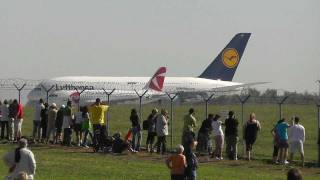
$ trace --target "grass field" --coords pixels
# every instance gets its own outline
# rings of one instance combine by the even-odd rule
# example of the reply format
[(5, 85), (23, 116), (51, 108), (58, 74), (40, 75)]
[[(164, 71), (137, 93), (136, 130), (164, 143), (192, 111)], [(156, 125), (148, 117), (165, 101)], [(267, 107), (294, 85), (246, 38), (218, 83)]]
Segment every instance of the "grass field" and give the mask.
[[(169, 179), (169, 171), (164, 164), (165, 157), (157, 155), (150, 155), (146, 153), (132, 154), (128, 153), (124, 155), (96, 154), (90, 150), (79, 148), (65, 148), (60, 146), (38, 145), (34, 145), (30, 147), (35, 154), (37, 162), (37, 170), (36, 179)], [(292, 166), (275, 165), (271, 164), (270, 161), (273, 148), (270, 131), (274, 124), (278, 119), (279, 114), (277, 105), (246, 105), (244, 113), (246, 120), (250, 112), (255, 112), (262, 126), (262, 130), (254, 147), (253, 155), (256, 160), (251, 162), (241, 161), (231, 161), (225, 160), (221, 161), (217, 161), (204, 157), (200, 157), (200, 166), (198, 172), (198, 179), (285, 179), (285, 173)], [(314, 167), (317, 159), (317, 129), (316, 110), (315, 106), (309, 105), (283, 105), (283, 116), (289, 118), (294, 115), (298, 115), (306, 130), (305, 154), (306, 154), (307, 167), (301, 169), (305, 179), (320, 179), (320, 168)], [(110, 113), (110, 127), (112, 133), (119, 131), (124, 134), (130, 126), (128, 118), (130, 114), (130, 109), (135, 106), (117, 106), (111, 106)], [(190, 106), (185, 105), (183, 106), (175, 106), (173, 125), (173, 143), (175, 147), (181, 139), (182, 118)], [(236, 112), (237, 117), (241, 123), (240, 105), (209, 105), (209, 112), (214, 113), (222, 113), (232, 109)], [(23, 127), (23, 133), (27, 136), (31, 135), (32, 123), (32, 108), (26, 108), (26, 115)], [(205, 107), (203, 105), (194, 106), (199, 126), (204, 118)], [(0, 156), (14, 148), (14, 145), (6, 144), (0, 144)], [(143, 110), (143, 117), (147, 117), (148, 114), (154, 106), (150, 105), (146, 105)], [(7, 167), (0, 165), (0, 174), (5, 175), (7, 171)], [(243, 153), (241, 141), (238, 146), (240, 155)], [(145, 142), (146, 136), (145, 131), (143, 137), (143, 142)], [(170, 137), (168, 137), (168, 146), (170, 149)], [(299, 160), (297, 155), (295, 160)]]

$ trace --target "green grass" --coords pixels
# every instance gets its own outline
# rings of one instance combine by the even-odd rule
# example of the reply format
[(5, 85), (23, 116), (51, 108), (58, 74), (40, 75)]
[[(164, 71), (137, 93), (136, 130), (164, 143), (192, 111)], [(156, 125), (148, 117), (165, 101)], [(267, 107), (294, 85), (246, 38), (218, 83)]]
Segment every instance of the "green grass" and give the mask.
[[(108, 154), (96, 154), (89, 151), (77, 148), (65, 148), (58, 146), (53, 146), (39, 145), (37, 146), (30, 146), (36, 157), (38, 167), (36, 177), (38, 179), (169, 179), (169, 171), (164, 164), (165, 157), (157, 155), (151, 155), (143, 153), (116, 156)], [(267, 159), (271, 159), (273, 147), (270, 131), (274, 124), (278, 119), (279, 114), (277, 105), (245, 105), (245, 121), (250, 112), (255, 112), (262, 126), (262, 130), (254, 147), (254, 156), (257, 160), (251, 162), (241, 161), (234, 162), (226, 160), (219, 162), (200, 157), (200, 166), (198, 172), (198, 179), (285, 179), (285, 174), (290, 166), (274, 165), (268, 163)], [(316, 108), (310, 105), (284, 105), (283, 110), (283, 117), (289, 117), (296, 115), (300, 116), (301, 122), (306, 127), (306, 139), (305, 148), (306, 160), (310, 165), (314, 164), (317, 158), (317, 143), (316, 145), (317, 133)], [(124, 106), (112, 106), (110, 110), (110, 126), (112, 133), (119, 131), (125, 134), (130, 126), (129, 118), (131, 106), (126, 105)], [(190, 106), (185, 105), (175, 107), (173, 126), (173, 143), (175, 147), (181, 140), (182, 118)], [(240, 122), (240, 105), (229, 105), (225, 106), (217, 105), (210, 105), (209, 112), (216, 113), (220, 113), (231, 109), (235, 111)], [(23, 133), (28, 136), (31, 135), (32, 125), (32, 108), (26, 108), (26, 115), (23, 127)], [(304, 179), (320, 179), (320, 168), (308, 167), (302, 169), (304, 175)], [(204, 118), (204, 105), (193, 106), (197, 111), (198, 126)], [(0, 145), (0, 156), (14, 148), (14, 145)], [(154, 106), (148, 105), (143, 108), (143, 117), (147, 117), (148, 114)], [(0, 165), (0, 175), (4, 175), (7, 171), (7, 167)], [(240, 142), (238, 145), (240, 156), (242, 152), (242, 146)], [(145, 142), (146, 136), (145, 131), (143, 137), (143, 142)], [(168, 146), (170, 149), (170, 137), (168, 137)]]

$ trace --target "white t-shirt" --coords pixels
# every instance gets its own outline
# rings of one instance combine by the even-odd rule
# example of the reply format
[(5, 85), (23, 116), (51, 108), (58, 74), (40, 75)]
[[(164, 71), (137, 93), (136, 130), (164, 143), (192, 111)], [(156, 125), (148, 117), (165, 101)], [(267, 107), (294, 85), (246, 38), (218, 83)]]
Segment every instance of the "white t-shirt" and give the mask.
[(221, 125), (223, 123), (220, 121), (212, 121), (212, 125), (211, 123), (213, 130), (214, 137), (215, 136), (219, 135), (223, 136), (224, 135), (223, 132)]
[(294, 125), (290, 127), (289, 132), (289, 138), (290, 142), (297, 141), (299, 141), (304, 142), (305, 140), (305, 129), (302, 125), (298, 124), (294, 124)]
[(76, 117), (75, 120), (76, 125), (77, 124), (81, 124), (83, 121), (82, 112), (80, 111), (78, 112), (77, 112), (75, 116)]
[[(36, 166), (36, 162), (34, 156), (34, 155), (30, 150), (26, 148), (22, 148), (21, 150), (20, 148), (20, 161), (17, 163), (16, 164), (16, 166), (14, 170), (8, 177), (17, 178), (18, 174), (23, 171), (27, 173), (28, 175), (28, 179), (33, 179), (33, 177), (35, 174)], [(9, 152), (11, 153), (6, 154), (3, 158), (5, 162), (8, 167), (12, 167), (15, 163), (14, 161), (15, 155), (15, 153), (13, 152)]]
[(38, 104), (35, 105), (34, 119), (32, 120), (36, 121), (40, 121), (41, 119), (41, 110), (45, 108), (43, 104), (38, 103)]

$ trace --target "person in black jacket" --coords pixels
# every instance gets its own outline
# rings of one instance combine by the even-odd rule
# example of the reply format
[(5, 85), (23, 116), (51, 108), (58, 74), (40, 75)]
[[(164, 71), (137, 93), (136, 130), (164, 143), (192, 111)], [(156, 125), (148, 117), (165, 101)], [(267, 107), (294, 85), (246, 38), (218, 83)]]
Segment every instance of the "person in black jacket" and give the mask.
[(61, 142), (62, 141), (61, 137), (62, 133), (62, 126), (63, 122), (64, 112), (65, 105), (62, 105), (58, 111), (57, 114), (55, 126), (57, 130), (56, 132), (55, 143)]
[(140, 151), (141, 139), (142, 134), (141, 133), (140, 119), (137, 113), (137, 111), (136, 109), (132, 109), (131, 111), (130, 120), (132, 124), (132, 149), (136, 152)]
[(225, 121), (225, 127), (226, 145), (226, 153), (230, 160), (237, 160), (237, 151), (238, 133), (238, 121), (235, 117), (234, 115), (234, 111), (229, 111), (228, 116), (229, 116)]
[(41, 142), (44, 142), (45, 138), (46, 139), (48, 118), (48, 103), (46, 103), (44, 104), (45, 108), (41, 110), (41, 124), (40, 122), (42, 135), (41, 138)]
[(156, 121), (158, 110), (155, 108), (154, 108), (151, 113), (148, 117), (147, 122), (148, 120), (148, 134), (146, 143), (148, 152), (154, 153), (153, 152), (153, 145), (156, 135), (157, 137), (156, 128)]
[(8, 123), (9, 131), (9, 141), (14, 141), (14, 122), (17, 118), (18, 110), (18, 102), (15, 98), (11, 104), (10, 103), (8, 110), (9, 108), (9, 116), (8, 114), (9, 119)]
[(212, 152), (212, 146), (210, 142), (210, 135), (212, 130), (212, 126), (211, 126), (213, 119), (214, 115), (213, 114), (209, 114), (207, 119), (206, 119), (203, 121), (201, 126), (198, 132), (198, 136), (197, 141), (198, 139), (198, 144), (196, 148), (198, 152), (205, 152), (205, 151), (209, 153), (209, 156)]

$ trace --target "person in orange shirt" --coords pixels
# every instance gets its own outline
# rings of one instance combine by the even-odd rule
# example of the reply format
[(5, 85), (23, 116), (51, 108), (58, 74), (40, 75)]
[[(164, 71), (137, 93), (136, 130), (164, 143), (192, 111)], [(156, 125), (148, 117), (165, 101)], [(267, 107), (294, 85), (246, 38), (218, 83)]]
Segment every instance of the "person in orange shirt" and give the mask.
[(182, 145), (178, 145), (177, 150), (177, 154), (172, 155), (166, 160), (166, 164), (169, 169), (171, 169), (171, 180), (184, 180), (185, 178), (184, 174), (185, 170), (186, 166), (187, 168), (186, 158), (183, 154), (184, 150), (184, 148)]

